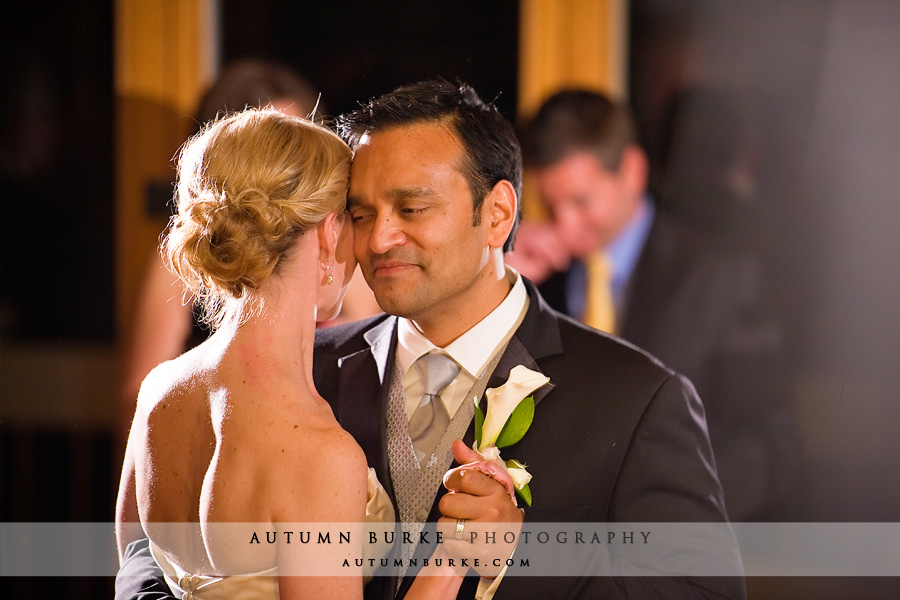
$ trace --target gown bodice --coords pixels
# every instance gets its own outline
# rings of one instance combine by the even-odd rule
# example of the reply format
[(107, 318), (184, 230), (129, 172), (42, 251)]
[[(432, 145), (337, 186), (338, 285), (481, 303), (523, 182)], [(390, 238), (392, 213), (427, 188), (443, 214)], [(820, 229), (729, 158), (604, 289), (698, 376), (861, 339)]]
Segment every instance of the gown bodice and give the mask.
[[(257, 572), (232, 575), (205, 575), (188, 572), (151, 540), (149, 545), (151, 554), (163, 572), (166, 581), (173, 595), (180, 600), (279, 600), (279, 593), (277, 571), (276, 567)], [(380, 523), (392, 523), (395, 519), (395, 512), (387, 494), (376, 477), (374, 469), (368, 468), (368, 499), (366, 507), (366, 522), (375, 524)], [(368, 544), (363, 544), (366, 556), (374, 549)], [(383, 555), (389, 551), (389, 546), (376, 549)]]

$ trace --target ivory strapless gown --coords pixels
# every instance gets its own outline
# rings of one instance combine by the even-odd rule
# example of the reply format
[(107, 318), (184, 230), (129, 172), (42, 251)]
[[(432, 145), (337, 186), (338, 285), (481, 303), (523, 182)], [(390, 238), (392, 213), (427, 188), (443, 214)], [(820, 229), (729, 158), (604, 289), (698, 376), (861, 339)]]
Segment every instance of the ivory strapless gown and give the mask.
[[(166, 582), (175, 597), (184, 600), (279, 600), (277, 572), (276, 567), (260, 572), (224, 576), (204, 575), (187, 572), (171, 557), (150, 540), (150, 552), (164, 574)], [(395, 513), (387, 494), (375, 475), (374, 469), (369, 468), (368, 477), (368, 499), (366, 509), (366, 521), (370, 523), (392, 523), (395, 519)], [(381, 547), (378, 551), (385, 555), (390, 547)]]

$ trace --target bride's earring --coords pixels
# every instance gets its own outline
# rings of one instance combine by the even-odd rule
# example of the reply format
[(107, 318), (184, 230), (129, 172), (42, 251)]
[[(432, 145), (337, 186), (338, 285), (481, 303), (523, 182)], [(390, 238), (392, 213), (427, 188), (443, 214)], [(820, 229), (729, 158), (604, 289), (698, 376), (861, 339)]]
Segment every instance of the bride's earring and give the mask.
[(326, 279), (326, 284), (330, 285), (334, 282), (333, 273), (333, 260), (329, 259), (329, 260), (323, 262), (322, 264), (327, 274)]

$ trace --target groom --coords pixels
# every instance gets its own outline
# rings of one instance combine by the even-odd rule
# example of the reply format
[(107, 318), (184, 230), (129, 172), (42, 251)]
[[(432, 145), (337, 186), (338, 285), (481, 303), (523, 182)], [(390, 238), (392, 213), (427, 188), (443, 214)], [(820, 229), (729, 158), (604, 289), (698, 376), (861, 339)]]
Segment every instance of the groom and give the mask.
[[(470, 87), (434, 81), (402, 87), (341, 118), (340, 132), (355, 151), (347, 206), (354, 226), (356, 255), (365, 278), (387, 315), (318, 332), (314, 367), (317, 390), (330, 402), (342, 426), (356, 438), (391, 497), (402, 521), (470, 524), (534, 522), (597, 523), (620, 522), (722, 522), (727, 520), (700, 401), (689, 382), (636, 348), (581, 325), (549, 308), (531, 283), (503, 265), (503, 254), (511, 248), (520, 214), (521, 158), (513, 128), (493, 106), (484, 104)], [(459, 436), (472, 445), (471, 398), (503, 383), (517, 364), (548, 375), (552, 384), (536, 391), (534, 422), (524, 438), (509, 450), (509, 456), (526, 464), (532, 476), (533, 506), (518, 510), (500, 484), (476, 471), (449, 480), (456, 493), (443, 494), (439, 477), (451, 466), (450, 441)], [(745, 597), (740, 578), (614, 577), (533, 577), (487, 569), (469, 580), (459, 598), (638, 598)], [(437, 398), (448, 429), (422, 462), (413, 458), (409, 422), (426, 388), (419, 358), (437, 352), (451, 358), (454, 376)], [(153, 566), (138, 552), (120, 569), (117, 598), (165, 598), (155, 592), (138, 592), (137, 577)], [(384, 577), (366, 587), (366, 598), (402, 598), (412, 581)], [(619, 565), (622, 574), (636, 572), (627, 565)], [(458, 461), (470, 459), (456, 447)]]

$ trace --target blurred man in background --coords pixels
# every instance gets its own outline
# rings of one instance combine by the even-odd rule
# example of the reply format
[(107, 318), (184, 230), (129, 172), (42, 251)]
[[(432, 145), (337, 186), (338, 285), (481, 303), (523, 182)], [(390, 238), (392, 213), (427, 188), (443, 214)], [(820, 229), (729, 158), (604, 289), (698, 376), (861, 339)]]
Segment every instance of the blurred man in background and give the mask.
[(656, 205), (647, 193), (648, 160), (639, 145), (629, 108), (588, 90), (564, 90), (549, 98), (522, 131), (526, 166), (532, 168), (540, 197), (551, 215), (551, 223), (522, 223), (515, 250), (506, 260), (535, 283), (552, 307), (644, 348), (693, 381), (706, 407), (709, 430), (732, 521), (786, 519), (798, 462), (798, 440), (790, 404), (779, 329), (763, 309), (757, 262)]

